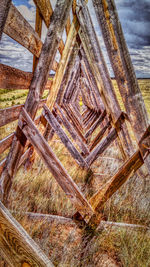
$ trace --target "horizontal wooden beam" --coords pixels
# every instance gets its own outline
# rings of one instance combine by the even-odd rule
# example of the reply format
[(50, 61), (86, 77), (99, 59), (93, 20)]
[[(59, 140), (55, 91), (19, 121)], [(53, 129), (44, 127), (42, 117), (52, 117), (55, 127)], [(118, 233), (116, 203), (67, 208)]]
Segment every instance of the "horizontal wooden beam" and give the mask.
[(9, 149), (9, 147), (11, 144), (13, 139), (14, 133), (11, 134), (3, 139), (1, 140), (0, 141), (0, 154), (4, 152), (8, 147)]
[(42, 251), (39, 247), (27, 233), (23, 228), (14, 218), (1, 202), (0, 203), (0, 244), (1, 254), (9, 266), (29, 266), (50, 267), (54, 266), (44, 253)]
[(55, 131), (57, 135), (58, 135), (62, 142), (68, 150), (72, 156), (80, 166), (88, 168), (88, 166), (85, 161), (84, 159), (75, 147), (66, 134), (57, 120), (47, 107), (48, 106), (44, 105), (44, 110), (43, 115), (46, 119), (47, 121)]
[(50, 171), (53, 175), (56, 180), (72, 203), (76, 208), (80, 214), (81, 214), (85, 221), (88, 221), (89, 217), (91, 217), (93, 213), (93, 211), (91, 207), (86, 200), (80, 190), (68, 174), (62, 165), (53, 152), (44, 138), (39, 132), (34, 123), (29, 116), (25, 109), (23, 107), (22, 112), (22, 117), (20, 121), (19, 122), (19, 126), (22, 130), (26, 137), (31, 143), (37, 151), (37, 152), (43, 160)]
[(106, 138), (99, 144), (95, 147), (95, 148), (86, 159), (86, 161), (89, 166), (97, 159), (99, 155), (103, 153), (105, 150), (110, 144), (112, 142), (117, 138), (117, 133), (115, 129), (112, 129)]
[[(0, 127), (5, 125), (18, 119), (19, 117), (20, 112), (22, 108), (25, 105), (21, 104), (23, 105), (16, 105), (8, 108), (2, 109), (0, 109)], [(42, 99), (39, 105), (39, 109), (42, 108), (43, 104), (47, 102), (46, 101), (44, 98), (43, 101)]]
[[(26, 72), (9, 66), (2, 64), (0, 64), (0, 88), (3, 89), (15, 90), (22, 89), (29, 89), (30, 85), (33, 75), (31, 72)], [(53, 76), (50, 76), (45, 87), (45, 90), (47, 90), (51, 88), (51, 87)]]
[[(21, 14), (13, 4), (11, 4), (8, 15), (5, 25), (4, 29), (4, 33), (5, 33), (10, 37), (19, 43), (27, 49), (34, 55), (38, 58), (39, 58), (41, 51), (43, 43), (42, 42), (38, 35), (32, 27), (28, 22)], [(56, 71), (56, 62), (55, 60), (54, 67)]]

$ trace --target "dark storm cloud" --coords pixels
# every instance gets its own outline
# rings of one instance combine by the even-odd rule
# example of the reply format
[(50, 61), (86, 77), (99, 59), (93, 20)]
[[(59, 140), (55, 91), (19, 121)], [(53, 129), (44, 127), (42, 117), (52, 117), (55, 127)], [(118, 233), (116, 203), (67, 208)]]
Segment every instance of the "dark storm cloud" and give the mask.
[(117, 0), (116, 3), (118, 10), (119, 15), (125, 35), (129, 47), (141, 48), (139, 47), (143, 46), (150, 45), (150, 1), (148, 0), (124, 0), (126, 1), (121, 0)]

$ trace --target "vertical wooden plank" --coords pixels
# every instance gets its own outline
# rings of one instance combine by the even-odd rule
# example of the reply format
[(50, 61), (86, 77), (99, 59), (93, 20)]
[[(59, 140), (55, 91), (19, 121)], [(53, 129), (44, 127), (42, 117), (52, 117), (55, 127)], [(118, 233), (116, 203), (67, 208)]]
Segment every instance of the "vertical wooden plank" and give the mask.
[[(95, 10), (97, 16), (98, 22), (101, 28), (103, 36), (110, 60), (115, 76), (125, 108), (130, 120), (137, 141), (138, 143), (143, 133), (148, 128), (149, 122), (147, 112), (145, 106), (139, 86), (136, 77), (135, 73), (125, 40), (122, 29), (119, 19), (115, 3), (113, 0), (92, 0)], [(145, 160), (150, 173), (150, 156)]]
[[(36, 7), (36, 17), (35, 26), (35, 30), (38, 34), (41, 39), (42, 27), (42, 18), (38, 7)], [(38, 58), (34, 55), (33, 60), (33, 72), (34, 72), (38, 62)]]
[(1, 39), (1, 38), (5, 24), (5, 23), (7, 19), (8, 14), (11, 4), (11, 0), (1, 0), (0, 5), (0, 41)]
[(56, 107), (59, 112), (61, 116), (62, 121), (64, 125), (72, 137), (78, 145), (84, 154), (84, 155), (88, 155), (89, 153), (89, 151), (86, 145), (85, 145), (80, 137), (69, 121), (65, 116), (63, 111), (56, 103)]
[[(51, 23), (46, 37), (44, 45), (43, 45), (40, 57), (36, 70), (33, 75), (33, 78), (30, 87), (29, 93), (26, 100), (25, 104), (25, 108), (31, 117), (34, 118), (36, 114), (41, 97), (49, 75), (49, 71), (51, 70), (52, 66), (57, 50), (65, 25), (65, 23), (69, 13), (71, 7), (72, 1), (68, 0), (61, 0), (57, 1), (55, 9), (53, 15), (51, 19)], [(12, 144), (2, 175), (0, 182), (0, 198), (6, 201), (8, 196), (9, 191), (11, 186), (12, 179), (17, 169), (21, 155), (22, 155), (26, 141), (26, 137), (22, 133), (18, 127), (16, 133), (16, 134), (13, 140)]]

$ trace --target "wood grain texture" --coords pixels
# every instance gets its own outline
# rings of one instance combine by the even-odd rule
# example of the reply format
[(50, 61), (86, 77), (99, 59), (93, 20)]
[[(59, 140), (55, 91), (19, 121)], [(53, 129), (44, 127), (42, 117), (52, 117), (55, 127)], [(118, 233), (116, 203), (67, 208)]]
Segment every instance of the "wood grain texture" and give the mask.
[(65, 47), (62, 54), (61, 60), (60, 60), (58, 69), (55, 75), (51, 89), (50, 94), (47, 100), (47, 105), (50, 109), (52, 112), (52, 109), (56, 100), (57, 96), (61, 83), (62, 82), (65, 71), (66, 68), (75, 42), (78, 29), (79, 29), (79, 25), (76, 17), (74, 17), (69, 33), (65, 44)]
[(86, 131), (85, 138), (88, 138), (91, 134), (92, 136), (92, 134), (95, 130), (100, 124), (104, 119), (106, 116), (106, 110), (103, 111), (103, 112), (91, 127), (88, 131), (87, 133)]
[(6, 23), (5, 22), (4, 32), (16, 41), (22, 45), (30, 51), (30, 52), (38, 57), (40, 56), (40, 54), (42, 46), (42, 42), (37, 34), (32, 27), (25, 19), (13, 4), (11, 4)]
[[(32, 27), (25, 19), (13, 4), (11, 4), (8, 15), (5, 25), (4, 30), (5, 33), (23, 46), (27, 49), (34, 55), (38, 58), (39, 58), (41, 51), (43, 43), (42, 42), (38, 35)], [(56, 70), (56, 66), (55, 65), (57, 64), (56, 61), (54, 65), (53, 69)]]
[(107, 123), (100, 131), (96, 136), (93, 141), (91, 145), (90, 146), (90, 151), (92, 151), (96, 145), (100, 142), (107, 130), (108, 129), (112, 128), (111, 127), (111, 124), (109, 120)]
[[(48, 79), (49, 73), (52, 67), (60, 40), (61, 38), (70, 9), (71, 5), (71, 1), (67, 0), (61, 0), (56, 3), (55, 9), (51, 18), (51, 23), (49, 28), (47, 34), (41, 53), (35, 72), (34, 72), (32, 81), (30, 87), (29, 93), (24, 106), (27, 111), (33, 120), (35, 118), (36, 114), (39, 104), (41, 98), (46, 84)], [(18, 127), (16, 131), (16, 136), (13, 140), (11, 148), (9, 153), (7, 159), (3, 172), (1, 176), (0, 185), (0, 192), (1, 190), (0, 196), (3, 201), (7, 201), (8, 194), (11, 187), (11, 183), (14, 175), (17, 170), (17, 167), (19, 163), (21, 155), (22, 155), (26, 141), (26, 139), (23, 133), (21, 133), (19, 127)]]
[[(36, 7), (36, 14), (35, 27), (35, 31), (38, 35), (41, 40), (42, 28), (42, 17), (40, 13), (40, 11), (38, 7)], [(33, 72), (34, 72), (38, 62), (38, 59), (34, 54), (33, 59)]]
[(13, 133), (8, 136), (1, 140), (0, 141), (0, 154), (4, 152), (7, 148), (9, 148), (11, 144), (13, 139), (14, 133)]
[(10, 266), (15, 267), (19, 267), (26, 263), (29, 266), (42, 267), (46, 267), (46, 266), (50, 267), (54, 266), (38, 246), (31, 238), (23, 228), (14, 218), (1, 202), (0, 203), (0, 244), (1, 254), (9, 265)]
[[(16, 105), (8, 108), (2, 109), (0, 109), (0, 127), (5, 125), (18, 119), (22, 108), (25, 105), (21, 104), (23, 105)], [(40, 101), (39, 105), (39, 109), (43, 107), (44, 103), (46, 103), (46, 100), (44, 99)]]
[(90, 203), (95, 211), (95, 214), (91, 218), (89, 222), (89, 224), (95, 228), (96, 227), (97, 227), (100, 222), (100, 217), (99, 212), (101, 212), (101, 210), (104, 204), (129, 178), (133, 176), (136, 171), (142, 166), (144, 162), (139, 150), (127, 161), (123, 165), (115, 175), (101, 188), (98, 191), (95, 195), (93, 195), (89, 202), (91, 202)]
[(48, 106), (44, 105), (44, 114), (43, 114), (47, 121), (55, 131), (57, 135), (58, 135), (61, 140), (72, 156), (80, 166), (85, 167), (88, 169), (88, 166), (84, 160), (84, 159), (75, 147), (66, 134), (57, 120), (47, 107)]
[(1, 39), (1, 38), (3, 31), (7, 18), (8, 14), (11, 4), (11, 0), (1, 0), (0, 5), (0, 41)]
[[(33, 75), (31, 72), (27, 72), (2, 64), (0, 64), (0, 88), (5, 89), (13, 90), (22, 89), (29, 89), (31, 81), (33, 77)], [(52, 82), (52, 80), (53, 76), (49, 76), (49, 78), (45, 86), (45, 90), (50, 89)]]
[[(47, 27), (48, 28), (49, 28), (51, 20), (51, 17), (53, 13), (53, 9), (50, 1), (48, 0), (34, 0), (35, 3), (38, 8), (45, 23)], [(64, 44), (62, 39), (59, 44), (59, 47), (58, 48), (61, 55), (64, 48)], [(67, 24), (66, 26), (68, 30), (69, 25)]]
[(78, 211), (83, 217), (86, 222), (88, 219), (93, 213), (91, 206), (90, 206), (77, 186), (68, 174), (49, 146), (45, 139), (43, 138), (39, 132), (31, 119), (25, 110), (26, 109), (23, 109), (22, 118), (23, 119), (19, 121), (19, 125), (23, 132), (34, 147), (37, 151), (37, 152), (41, 157), (52, 174), (66, 194)]

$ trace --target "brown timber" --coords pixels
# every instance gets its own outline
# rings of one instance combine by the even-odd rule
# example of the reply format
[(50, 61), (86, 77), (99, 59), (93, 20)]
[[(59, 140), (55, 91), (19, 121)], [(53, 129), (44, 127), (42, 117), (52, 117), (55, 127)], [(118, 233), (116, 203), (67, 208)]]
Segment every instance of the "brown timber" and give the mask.
[(22, 116), (22, 120), (19, 121), (19, 125), (23, 132), (34, 147), (45, 163), (48, 168), (55, 178), (59, 184), (78, 211), (86, 221), (87, 221), (89, 217), (93, 214), (93, 210), (84, 197), (77, 186), (68, 174), (60, 162), (57, 158), (44, 138), (39, 132), (34, 123), (31, 119), (23, 107)]

